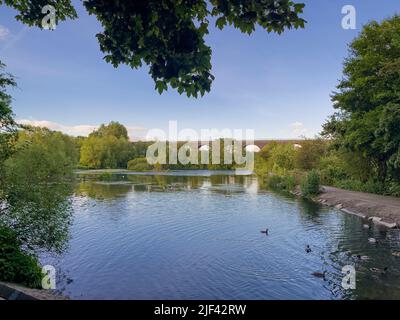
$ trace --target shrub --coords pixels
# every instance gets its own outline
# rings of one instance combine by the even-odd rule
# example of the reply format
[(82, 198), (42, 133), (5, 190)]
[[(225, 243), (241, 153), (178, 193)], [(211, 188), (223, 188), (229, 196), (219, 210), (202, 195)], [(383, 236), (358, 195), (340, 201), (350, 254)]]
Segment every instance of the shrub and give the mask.
[(267, 178), (267, 186), (271, 189), (275, 190), (290, 191), (294, 190), (296, 186), (296, 182), (295, 177), (289, 175), (285, 176), (272, 175)]
[(400, 186), (399, 184), (394, 182), (390, 182), (387, 188), (387, 192), (388, 194), (393, 196), (400, 197)]
[(297, 150), (295, 157), (295, 166), (299, 169), (308, 171), (317, 168), (323, 155), (327, 152), (327, 141), (319, 138), (317, 139), (308, 139), (301, 142), (302, 147)]
[(2, 281), (18, 283), (34, 288), (41, 288), (41, 283), (42, 275), (38, 260), (37, 258), (21, 250), (20, 244), (17, 239), (16, 234), (9, 228), (4, 226), (0, 226), (0, 280)]
[(146, 158), (136, 158), (134, 159), (129, 161), (127, 165), (127, 169), (129, 170), (136, 171), (149, 171), (153, 170), (153, 166), (152, 166), (148, 163)]
[(334, 183), (336, 187), (348, 190), (363, 192), (379, 194), (388, 194), (388, 193), (385, 187), (382, 183), (376, 182), (378, 181), (368, 180), (367, 182), (363, 182), (359, 180), (355, 179), (348, 179), (344, 180), (339, 180)]
[(296, 185), (296, 181), (295, 177), (291, 176), (284, 176), (283, 179), (282, 184), (284, 188), (284, 190), (289, 191), (291, 191), (295, 189)]
[(279, 189), (279, 185), (281, 184), (281, 180), (282, 180), (280, 176), (275, 175), (271, 175), (267, 177), (267, 186), (271, 189), (275, 189), (273, 190)]
[(320, 175), (318, 171), (316, 170), (312, 170), (302, 179), (301, 184), (301, 191), (303, 196), (306, 197), (314, 196), (320, 193)]
[(347, 179), (348, 175), (345, 169), (345, 164), (342, 158), (336, 152), (332, 152), (325, 156), (320, 159), (319, 168), (322, 183), (329, 185), (334, 185), (335, 181)]
[[(296, 151), (291, 143), (283, 143), (279, 144), (276, 142), (272, 142), (263, 147), (263, 148), (260, 152), (256, 157), (255, 166), (256, 164), (256, 171), (262, 171), (275, 174), (279, 176), (284, 176), (290, 171), (294, 169), (294, 159)], [(263, 160), (257, 161), (258, 156)], [(258, 168), (261, 164), (262, 168)]]

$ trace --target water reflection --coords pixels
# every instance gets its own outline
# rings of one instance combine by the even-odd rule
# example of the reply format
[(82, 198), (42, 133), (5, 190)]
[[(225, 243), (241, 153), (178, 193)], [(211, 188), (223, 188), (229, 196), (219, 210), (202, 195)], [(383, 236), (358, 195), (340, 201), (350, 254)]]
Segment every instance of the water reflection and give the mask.
[(116, 197), (121, 197), (131, 192), (173, 192), (199, 189), (203, 191), (211, 191), (228, 195), (233, 192), (245, 192), (249, 194), (256, 194), (260, 191), (259, 180), (253, 176), (218, 175), (202, 176), (188, 176), (187, 174), (174, 176), (170, 175), (150, 175), (140, 174), (136, 175), (128, 174), (115, 174), (108, 176), (106, 180), (99, 180), (97, 175), (80, 173), (80, 182), (76, 191), (77, 194), (87, 196), (96, 199), (112, 199)]
[(79, 183), (77, 191), (79, 195), (101, 200), (104, 199), (112, 199), (123, 196), (132, 191), (133, 186), (130, 184), (119, 182), (100, 182), (102, 181), (95, 182), (91, 182), (86, 181)]
[[(75, 192), (74, 203), (75, 220), (69, 252), (56, 263), (74, 281), (70, 283), (61, 282), (65, 293), (73, 298), (161, 299), (351, 299), (400, 298), (400, 259), (391, 254), (395, 251), (400, 251), (399, 230), (381, 230), (373, 226), (369, 229), (363, 228), (364, 221), (357, 217), (285, 194), (272, 193), (263, 188), (263, 183), (253, 176), (209, 175), (185, 175), (117, 175), (101, 180), (94, 177), (81, 176)], [(357, 290), (344, 290), (341, 285), (344, 265), (353, 265), (356, 269)], [(312, 276), (313, 272), (326, 272), (326, 281)], [(385, 268), (389, 269), (384, 275), (370, 270)], [(259, 233), (266, 227), (271, 231), (268, 237)], [(368, 243), (369, 236), (378, 239), (378, 244)], [(304, 251), (307, 244), (312, 252)]]
[(34, 252), (49, 252), (59, 254), (66, 250), (70, 234), (70, 226), (72, 222), (72, 213), (71, 198), (74, 188), (73, 182), (69, 183), (26, 184), (13, 189), (11, 195), (8, 199), (9, 208), (0, 216), (0, 222), (6, 225), (11, 225), (28, 249)]

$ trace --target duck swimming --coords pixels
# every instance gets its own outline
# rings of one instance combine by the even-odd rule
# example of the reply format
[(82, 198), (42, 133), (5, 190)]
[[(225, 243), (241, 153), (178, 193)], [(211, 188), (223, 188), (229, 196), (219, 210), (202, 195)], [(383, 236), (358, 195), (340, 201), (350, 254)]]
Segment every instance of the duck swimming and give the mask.
[(383, 268), (385, 269), (374, 268), (370, 268), (370, 271), (376, 273), (385, 274), (387, 272), (388, 268), (388, 267)]
[(260, 231), (263, 235), (264, 234), (268, 235), (269, 231), (268, 227), (267, 229)]
[(312, 250), (310, 246), (311, 245), (306, 245), (305, 249), (306, 253), (308, 253), (312, 252)]
[(326, 271), (322, 272), (323, 273), (319, 272), (313, 272), (311, 275), (315, 276), (313, 277), (322, 278), (325, 282), (326, 278)]

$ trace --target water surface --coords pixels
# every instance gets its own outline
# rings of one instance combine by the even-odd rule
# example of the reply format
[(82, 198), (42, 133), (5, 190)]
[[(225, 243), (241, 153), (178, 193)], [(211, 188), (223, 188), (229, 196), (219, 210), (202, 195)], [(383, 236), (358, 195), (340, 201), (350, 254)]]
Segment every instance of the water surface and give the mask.
[[(256, 177), (251, 176), (203, 172), (187, 172), (164, 175), (152, 175), (116, 174), (106, 181), (100, 181), (94, 176), (82, 176), (73, 199), (73, 221), (68, 251), (60, 256), (42, 258), (44, 263), (56, 264), (59, 290), (74, 299), (353, 299), (400, 298), (400, 259), (393, 256), (391, 252), (400, 251), (400, 236), (398, 230), (364, 229), (365, 220), (303, 200), (265, 190)], [(356, 266), (356, 290), (344, 290), (341, 285), (343, 275), (340, 270), (346, 265)], [(326, 281), (311, 275), (315, 271), (326, 272)], [(369, 269), (390, 267), (385, 274), (373, 272)], [(367, 242), (370, 236), (379, 240), (378, 245)], [(268, 237), (259, 232), (264, 228), (270, 228)], [(305, 245), (310, 245), (312, 253), (305, 253)], [(357, 255), (368, 256), (369, 260), (360, 260)]]

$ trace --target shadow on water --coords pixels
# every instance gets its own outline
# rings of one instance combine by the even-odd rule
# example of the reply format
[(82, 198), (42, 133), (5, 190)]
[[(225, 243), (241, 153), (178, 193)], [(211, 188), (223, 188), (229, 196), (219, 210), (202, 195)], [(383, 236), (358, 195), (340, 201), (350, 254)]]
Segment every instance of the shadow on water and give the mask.
[(297, 201), (299, 206), (300, 212), (300, 217), (306, 220), (308, 220), (314, 223), (319, 223), (320, 219), (319, 219), (321, 212), (322, 207), (320, 204), (308, 199), (305, 198), (301, 198)]

